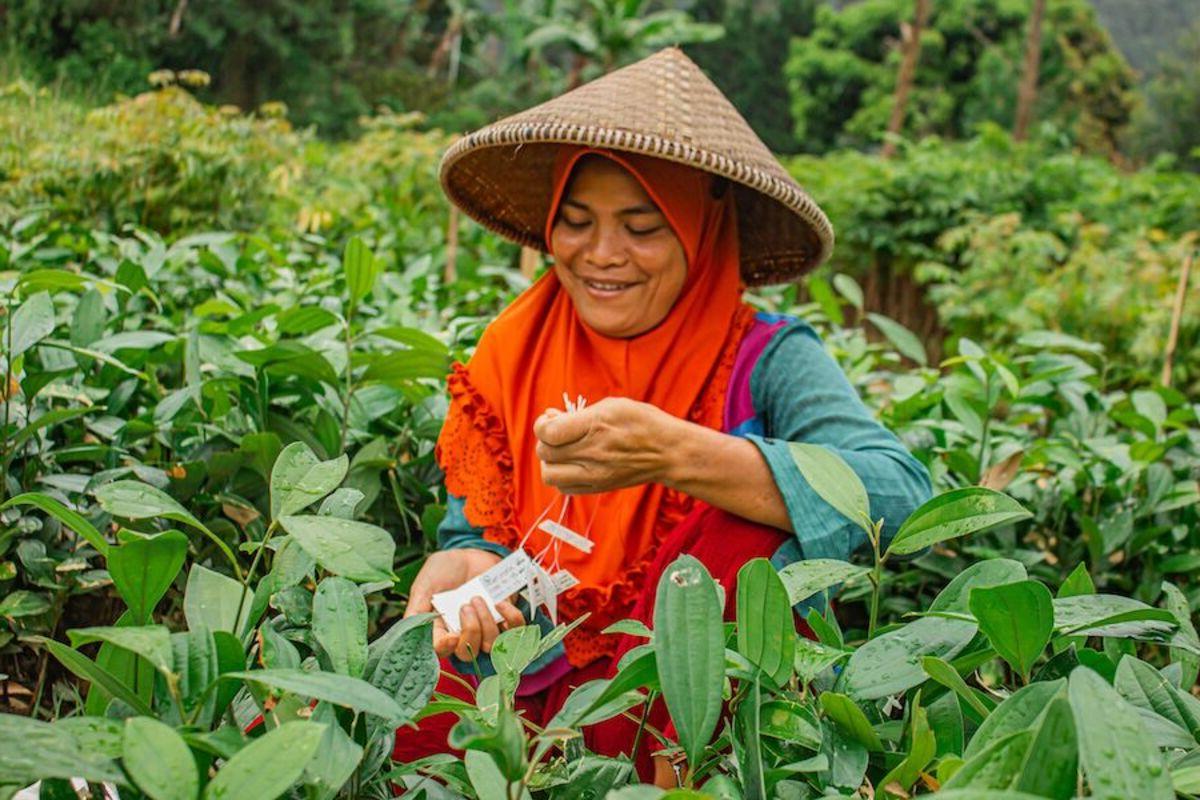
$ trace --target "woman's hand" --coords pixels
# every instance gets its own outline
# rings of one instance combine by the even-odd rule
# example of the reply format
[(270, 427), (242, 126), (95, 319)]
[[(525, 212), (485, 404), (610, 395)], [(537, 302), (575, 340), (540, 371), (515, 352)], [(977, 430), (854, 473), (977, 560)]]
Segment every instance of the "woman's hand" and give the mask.
[[(500, 561), (501, 557), (489, 551), (470, 548), (436, 551), (429, 556), (413, 582), (404, 617), (433, 610), (432, 600), (433, 594), (454, 589), (486, 571)], [(482, 597), (475, 597), (470, 604), (463, 606), (460, 613), (460, 633), (451, 633), (440, 616), (433, 622), (433, 642), (435, 651), (439, 658), (444, 658), (453, 653), (465, 661), (474, 660), (478, 653), (489, 653), (500, 630)], [(500, 601), (495, 606), (503, 618), (506, 629), (524, 625), (525, 621), (521, 613), (510, 601)]]
[(596, 493), (653, 482), (664, 482), (671, 470), (672, 441), (679, 433), (673, 429), (684, 422), (653, 405), (625, 398), (606, 398), (577, 412), (567, 413), (554, 409), (547, 410), (534, 424), (534, 434), (538, 437), (537, 453), (540, 458), (543, 482), (568, 494)]

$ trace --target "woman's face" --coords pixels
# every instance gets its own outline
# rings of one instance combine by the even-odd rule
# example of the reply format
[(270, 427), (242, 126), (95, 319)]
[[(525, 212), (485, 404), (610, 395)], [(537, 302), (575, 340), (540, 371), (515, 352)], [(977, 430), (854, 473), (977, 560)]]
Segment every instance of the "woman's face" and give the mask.
[(620, 165), (601, 157), (585, 157), (577, 164), (551, 232), (551, 248), (557, 276), (584, 322), (599, 334), (616, 338), (633, 337), (653, 329), (665, 318), (683, 289), (687, 271), (686, 254), (674, 231), (638, 181)]

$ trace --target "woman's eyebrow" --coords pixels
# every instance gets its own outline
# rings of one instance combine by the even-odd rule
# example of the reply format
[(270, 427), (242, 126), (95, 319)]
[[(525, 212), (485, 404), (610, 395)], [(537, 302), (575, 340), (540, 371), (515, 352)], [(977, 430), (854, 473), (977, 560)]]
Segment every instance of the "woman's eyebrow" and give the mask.
[[(622, 209), (617, 212), (617, 216), (627, 216), (661, 212), (655, 205), (644, 203)], [(563, 201), (563, 205), (568, 205), (586, 211), (590, 212), (591, 208), (586, 204), (574, 199), (568, 198)]]

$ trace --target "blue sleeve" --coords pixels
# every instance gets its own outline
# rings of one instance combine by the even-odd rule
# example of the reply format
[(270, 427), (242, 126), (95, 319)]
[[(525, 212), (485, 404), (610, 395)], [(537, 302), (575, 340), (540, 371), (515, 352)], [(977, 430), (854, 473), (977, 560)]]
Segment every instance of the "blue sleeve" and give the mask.
[(884, 519), (884, 542), (889, 542), (902, 522), (932, 494), (927, 469), (904, 448), (898, 438), (874, 419), (836, 362), (828, 355), (814, 329), (801, 321), (780, 329), (765, 348), (751, 375), (751, 393), (755, 408), (762, 419), (764, 436), (748, 435), (764, 455), (784, 499), (803, 557), (849, 560), (851, 554), (867, 543), (865, 532), (822, 499), (807, 482), (793, 460), (788, 442), (802, 442), (823, 445), (844, 459), (862, 481), (868, 493), (871, 517)]
[(510, 552), (508, 548), (495, 542), (488, 541), (484, 537), (482, 529), (472, 525), (466, 518), (464, 509), (465, 501), (463, 497), (450, 494), (447, 499), (446, 513), (438, 527), (437, 534), (439, 550), (471, 548), (485, 550), (505, 558)]

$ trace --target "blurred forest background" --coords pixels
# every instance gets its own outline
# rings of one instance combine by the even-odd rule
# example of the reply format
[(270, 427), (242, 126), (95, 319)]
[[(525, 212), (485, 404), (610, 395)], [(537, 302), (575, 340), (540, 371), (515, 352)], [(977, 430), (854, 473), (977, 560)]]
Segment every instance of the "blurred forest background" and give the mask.
[[(132, 221), (167, 236), (220, 227), (246, 231), (271, 223), (332, 236), (380, 223), (363, 218), (411, 155), (423, 151), (431, 171), (443, 139), (538, 102), (670, 44), (681, 44), (744, 113), (764, 140), (829, 211), (840, 237), (831, 272), (849, 273), (864, 286), (866, 309), (884, 312), (911, 329), (939, 356), (947, 333), (1004, 343), (1031, 329), (1050, 327), (1088, 338), (1124, 355), (1131, 376), (1150, 377), (1163, 359), (1175, 295), (1198, 307), (1180, 267), (1195, 248), (1200, 217), (1200, 0), (699, 0), (675, 3), (639, 0), (2, 0), (3, 59), (0, 63), (0, 215), (48, 203), (67, 216), (112, 230)], [(1181, 379), (1196, 380), (1200, 326), (1186, 313), (1173, 334)], [(441, 207), (440, 196), (419, 201)]]

